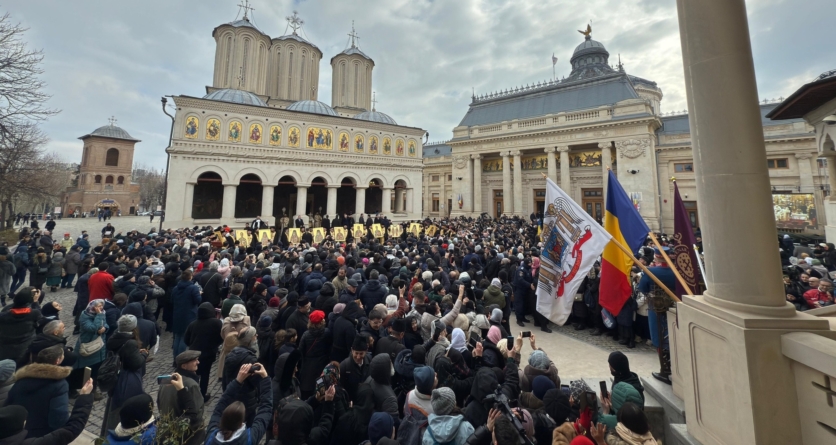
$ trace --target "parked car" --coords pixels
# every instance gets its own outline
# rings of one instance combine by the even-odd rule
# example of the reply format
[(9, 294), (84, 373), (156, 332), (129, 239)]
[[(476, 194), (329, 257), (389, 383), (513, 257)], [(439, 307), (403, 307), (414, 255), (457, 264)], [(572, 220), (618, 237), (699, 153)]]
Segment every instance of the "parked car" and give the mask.
[(137, 216), (146, 216), (150, 215), (151, 212), (149, 211), (140, 211), (142, 212), (137, 212)]

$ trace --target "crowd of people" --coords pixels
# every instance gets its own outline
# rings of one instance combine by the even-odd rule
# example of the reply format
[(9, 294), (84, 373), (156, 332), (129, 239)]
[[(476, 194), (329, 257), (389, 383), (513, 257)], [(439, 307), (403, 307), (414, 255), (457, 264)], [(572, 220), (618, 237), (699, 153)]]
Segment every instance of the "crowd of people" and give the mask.
[(789, 235), (784, 234), (780, 240), (780, 251), (784, 272), (783, 279), (787, 301), (794, 305), (798, 311), (802, 311), (834, 305), (834, 279), (836, 279), (836, 246), (832, 243), (820, 243), (814, 246), (802, 244), (796, 245)]
[[(290, 245), (279, 236), (265, 243), (255, 237), (244, 247), (223, 227), (198, 227), (160, 232), (120, 231), (108, 223), (99, 244), (91, 247), (86, 232), (67, 242), (53, 240), (49, 231), (22, 230), (18, 245), (0, 247), (0, 284), (11, 278), (3, 296), (11, 300), (0, 315), (0, 444), (69, 443), (84, 427), (93, 403), (106, 403), (104, 444), (184, 443), (189, 444), (258, 444), (262, 438), (281, 444), (507, 444), (512, 443), (595, 444), (655, 444), (644, 410), (643, 387), (624, 354), (615, 351), (608, 359), (613, 381), (608, 396), (600, 397), (581, 380), (562, 383), (556, 363), (537, 344), (537, 334), (525, 330), (528, 322), (548, 333), (549, 321), (535, 310), (540, 248), (536, 219), (481, 217), (422, 222), (425, 232), (381, 239), (371, 237)], [(597, 301), (597, 274), (593, 269), (579, 292), (571, 321), (578, 329), (593, 328), (629, 345), (641, 332), (604, 324)], [(69, 346), (59, 314), (63, 309), (45, 289), (71, 286), (78, 295), (72, 312), (77, 343)], [(161, 377), (156, 403), (143, 386), (146, 362), (171, 359), (171, 375)], [(223, 393), (205, 423), (213, 375), (219, 380)], [(173, 335), (171, 355), (156, 352), (161, 336)], [(511, 319), (521, 328), (512, 336)], [(521, 362), (522, 352), (530, 352), (527, 362)]]

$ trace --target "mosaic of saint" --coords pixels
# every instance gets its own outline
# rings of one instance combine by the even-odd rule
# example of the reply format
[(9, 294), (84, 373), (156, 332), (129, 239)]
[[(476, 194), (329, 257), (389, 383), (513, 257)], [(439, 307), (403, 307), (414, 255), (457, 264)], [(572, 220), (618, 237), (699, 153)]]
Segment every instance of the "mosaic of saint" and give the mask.
[(383, 154), (386, 155), (391, 155), (391, 140), (388, 136), (383, 139)]
[(281, 145), (282, 128), (278, 125), (274, 125), (270, 127), (270, 132), (269, 141), (270, 145)]
[(197, 138), (199, 126), (199, 122), (197, 118), (193, 116), (187, 117), (185, 128), (185, 138), (192, 139)]
[(349, 150), (350, 143), (349, 141), (349, 137), (348, 133), (344, 132), (340, 132), (339, 139), (339, 150), (344, 152), (348, 152)]
[(262, 141), (262, 136), (263, 128), (261, 124), (257, 123), (250, 124), (249, 133), (249, 143), (260, 144)]
[[(523, 170), (543, 170), (548, 168), (548, 156), (532, 156), (530, 157), (525, 157), (521, 159), (522, 167)], [(559, 160), (558, 165), (559, 167)]]
[(219, 140), (220, 133), (221, 129), (221, 125), (219, 120), (214, 118), (210, 118), (207, 122), (206, 133), (206, 140), (215, 141)]
[(417, 153), (416, 145), (415, 141), (410, 140), (408, 146), (408, 155), (411, 157), (415, 157)]
[(396, 148), (395, 152), (397, 156), (404, 156), (404, 141), (400, 139), (396, 140)]
[(288, 146), (298, 148), (300, 145), (300, 129), (297, 127), (291, 127), (289, 130), (288, 142)]
[(601, 151), (588, 151), (586, 152), (570, 153), (569, 163), (571, 167), (585, 167), (602, 166), (602, 156)]
[(364, 153), (365, 149), (364, 144), (364, 137), (361, 135), (356, 135), (354, 141), (354, 149), (355, 153)]
[(331, 130), (327, 129), (313, 127), (309, 127), (307, 131), (307, 148), (324, 149), (332, 150), (333, 134)]
[(228, 140), (231, 142), (241, 142), (242, 125), (240, 122), (234, 121), (229, 124), (229, 129)]
[(482, 172), (498, 172), (503, 170), (503, 163), (502, 159), (491, 159), (487, 160), (482, 160)]
[(372, 154), (377, 154), (378, 152), (378, 137), (376, 136), (372, 136), (370, 137), (369, 148), (369, 153)]

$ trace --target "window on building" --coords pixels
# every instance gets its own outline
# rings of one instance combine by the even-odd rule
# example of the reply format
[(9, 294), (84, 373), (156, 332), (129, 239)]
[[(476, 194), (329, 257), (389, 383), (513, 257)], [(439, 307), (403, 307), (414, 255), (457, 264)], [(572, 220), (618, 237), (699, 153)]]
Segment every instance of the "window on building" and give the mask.
[(117, 180), (117, 184), (122, 185), (124, 184), (124, 176), (119, 176)]
[(452, 181), (452, 174), (448, 174), (447, 177), (447, 181)]
[(106, 153), (106, 159), (105, 166), (118, 166), (119, 160), (119, 151), (114, 148), (109, 148)]
[(431, 180), (433, 182), (438, 182), (440, 178), (440, 175), (432, 175)]
[(782, 158), (780, 159), (769, 159), (767, 160), (767, 164), (769, 169), (784, 169), (788, 168), (788, 159), (786, 158)]
[(432, 196), (432, 212), (438, 212), (440, 207), (439, 206), (439, 194), (437, 193), (433, 193)]
[(100, 175), (96, 175), (94, 179), (94, 181), (96, 184), (100, 184), (102, 181), (102, 176)]
[(113, 184), (114, 182), (114, 177), (109, 175), (109, 176), (106, 177), (105, 182), (107, 184)]
[(676, 163), (675, 165), (674, 163), (675, 171), (675, 172), (679, 173), (686, 172), (692, 172), (694, 171), (693, 167), (693, 163)]

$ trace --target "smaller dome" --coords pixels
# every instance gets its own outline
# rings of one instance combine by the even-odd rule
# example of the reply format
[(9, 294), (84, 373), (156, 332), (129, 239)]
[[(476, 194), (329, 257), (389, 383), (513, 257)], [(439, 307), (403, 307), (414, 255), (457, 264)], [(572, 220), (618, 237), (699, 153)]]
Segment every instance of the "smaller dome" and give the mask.
[(273, 40), (292, 40), (312, 46), (314, 48), (318, 49), (318, 47), (314, 44), (308, 41), (297, 34), (290, 34), (286, 35), (274, 38)]
[(250, 105), (264, 106), (268, 106), (263, 100), (253, 93), (247, 91), (232, 89), (221, 89), (208, 94), (203, 97), (205, 99)]
[(353, 118), (356, 119), (393, 125), (397, 125), (394, 119), (384, 113), (373, 110), (371, 111), (365, 111), (354, 116)]
[(287, 110), (332, 116), (338, 116), (337, 112), (332, 108), (323, 102), (312, 100), (303, 100), (295, 102), (286, 108)]
[(115, 125), (110, 125), (106, 125), (98, 128), (91, 133), (90, 132), (90, 136), (96, 136), (135, 141), (135, 139), (128, 132), (121, 128)]

